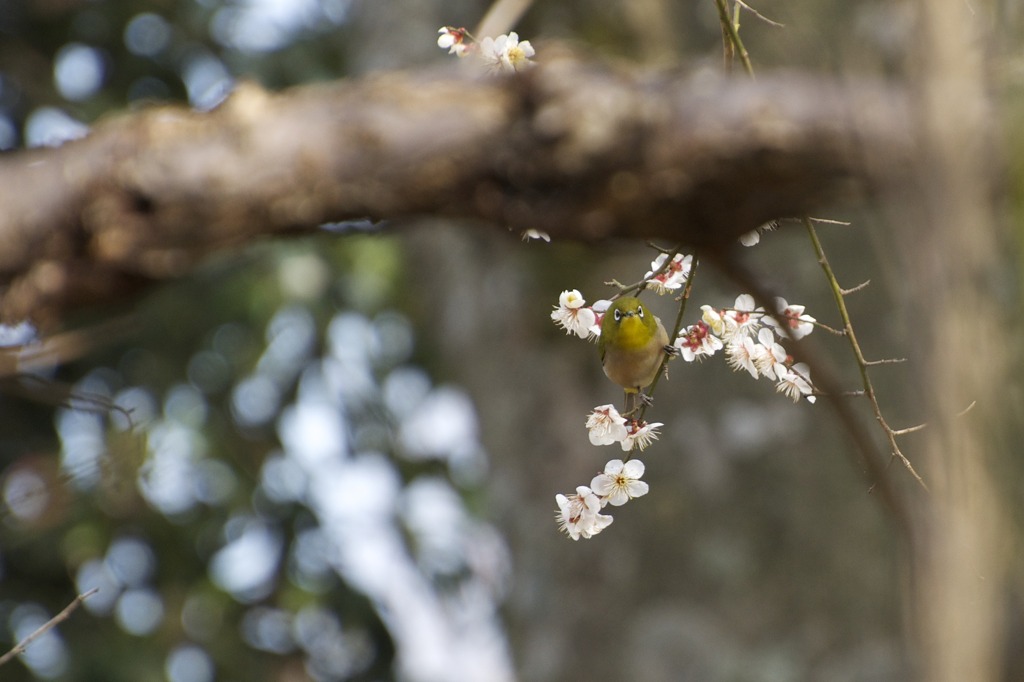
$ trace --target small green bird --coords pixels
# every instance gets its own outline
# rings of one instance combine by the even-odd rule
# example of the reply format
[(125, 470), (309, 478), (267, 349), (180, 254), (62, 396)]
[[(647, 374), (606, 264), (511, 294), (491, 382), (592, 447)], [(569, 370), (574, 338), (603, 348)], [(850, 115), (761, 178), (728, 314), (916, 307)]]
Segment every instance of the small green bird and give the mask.
[(604, 371), (611, 380), (625, 389), (625, 416), (635, 411), (637, 399), (648, 402), (649, 398), (641, 392), (653, 382), (668, 352), (668, 335), (660, 320), (655, 316), (635, 297), (624, 297), (615, 301), (604, 314), (598, 346)]

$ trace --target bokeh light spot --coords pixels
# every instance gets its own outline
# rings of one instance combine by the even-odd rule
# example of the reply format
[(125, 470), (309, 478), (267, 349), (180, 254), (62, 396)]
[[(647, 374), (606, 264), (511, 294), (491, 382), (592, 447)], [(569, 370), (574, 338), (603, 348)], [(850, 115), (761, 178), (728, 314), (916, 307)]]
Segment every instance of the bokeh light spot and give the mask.
[(156, 560), (152, 550), (147, 544), (136, 538), (127, 537), (117, 539), (112, 543), (107, 552), (106, 562), (112, 573), (121, 583), (127, 586), (139, 586), (150, 578), (156, 568)]
[(99, 615), (105, 615), (110, 612), (116, 602), (121, 590), (122, 586), (110, 570), (106, 562), (96, 559), (84, 562), (78, 569), (75, 582), (78, 593), (82, 594), (94, 588), (98, 588), (98, 592), (84, 602), (84, 607), (92, 613)]
[(41, 475), (33, 469), (28, 467), (19, 467), (8, 474), (4, 482), (3, 491), (4, 502), (13, 515), (24, 521), (30, 521), (39, 518), (45, 511), (50, 498), (45, 481)]
[(135, 55), (147, 57), (154, 57), (163, 51), (169, 43), (171, 35), (171, 29), (166, 20), (156, 14), (147, 12), (136, 15), (127, 23), (124, 33), (124, 42), (127, 49)]
[(202, 648), (192, 645), (184, 645), (176, 648), (168, 655), (165, 667), (165, 674), (170, 682), (212, 682), (214, 678), (214, 665), (210, 658)]
[(105, 75), (105, 62), (103, 54), (100, 50), (80, 43), (69, 43), (60, 49), (55, 57), (54, 66), (54, 79), (56, 87), (63, 97), (71, 101), (82, 101), (94, 95), (101, 88)]
[(242, 534), (215, 554), (210, 562), (210, 574), (213, 582), (240, 601), (249, 602), (263, 598), (273, 587), (275, 574), (280, 557), (281, 541), (268, 527), (258, 521), (246, 521)]
[(243, 427), (255, 427), (266, 423), (272, 419), (278, 412), (281, 397), (281, 391), (271, 379), (264, 375), (255, 375), (242, 380), (235, 388), (232, 395), (232, 409), (236, 422)]
[(291, 636), (291, 615), (284, 610), (262, 607), (249, 609), (243, 618), (241, 628), (244, 639), (252, 646), (257, 649), (278, 654), (284, 654), (290, 652), (295, 646)]
[(135, 589), (124, 592), (117, 602), (115, 609), (115, 618), (119, 626), (128, 633), (139, 636), (144, 636), (152, 633), (162, 622), (164, 615), (163, 603), (158, 593), (150, 589)]

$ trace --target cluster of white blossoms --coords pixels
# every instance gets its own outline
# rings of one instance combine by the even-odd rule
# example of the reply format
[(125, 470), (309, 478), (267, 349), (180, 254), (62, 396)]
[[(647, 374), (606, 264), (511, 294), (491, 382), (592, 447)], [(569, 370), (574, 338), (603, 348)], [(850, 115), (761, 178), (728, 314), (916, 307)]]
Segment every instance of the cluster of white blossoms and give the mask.
[(645, 469), (644, 464), (636, 459), (625, 461), (614, 459), (606, 464), (604, 471), (593, 478), (589, 486), (578, 486), (575, 493), (571, 495), (557, 494), (556, 499), (558, 510), (555, 515), (560, 529), (574, 540), (591, 538), (612, 523), (613, 516), (599, 513), (608, 505), (620, 506), (632, 499), (645, 495), (649, 491), (648, 484), (641, 480)]
[(803, 397), (812, 403), (816, 400), (808, 366), (804, 363), (795, 363), (778, 339), (800, 339), (813, 331), (816, 319), (804, 313), (804, 306), (790, 303), (779, 297), (775, 302), (776, 314), (766, 314), (763, 308), (755, 307), (753, 296), (742, 294), (736, 298), (733, 308), (716, 309), (708, 305), (700, 306), (703, 313), (700, 321), (681, 330), (673, 343), (685, 361), (699, 360), (723, 350), (728, 364), (734, 371), (745, 370), (755, 379), (763, 377), (775, 382), (777, 390), (796, 401)]
[(643, 450), (654, 441), (658, 439), (658, 429), (664, 424), (660, 423), (649, 423), (636, 419), (625, 419), (612, 404), (606, 404), (594, 408), (587, 420), (586, 425), (591, 443), (598, 446), (619, 443), (623, 451), (628, 453), (634, 450)]
[[(594, 477), (589, 486), (578, 486), (574, 495), (557, 494), (555, 499), (558, 506), (556, 516), (561, 530), (574, 540), (592, 537), (612, 523), (613, 517), (598, 512), (607, 505), (621, 506), (631, 499), (644, 495), (649, 491), (648, 484), (640, 480), (645, 470), (644, 464), (640, 460), (627, 458), (627, 460), (613, 459), (607, 462), (603, 472)], [(611, 445), (618, 442), (626, 453), (644, 449), (657, 438), (657, 429), (664, 425), (660, 423), (646, 423), (641, 420), (624, 418), (612, 404), (597, 406), (588, 417), (586, 425), (591, 443), (595, 445)]]
[(642, 450), (659, 437), (657, 431), (663, 423), (647, 423), (637, 419), (628, 419), (622, 416), (612, 404), (606, 404), (594, 408), (586, 423), (590, 441), (594, 445), (610, 445), (618, 443), (627, 455), (627, 460), (613, 459), (607, 462), (604, 471), (593, 478), (589, 486), (578, 486), (574, 495), (557, 494), (556, 499), (558, 509), (556, 516), (561, 530), (574, 540), (592, 537), (612, 523), (613, 517), (598, 512), (607, 505), (621, 506), (631, 499), (645, 495), (648, 491), (648, 484), (640, 480), (645, 470), (644, 464), (636, 459), (629, 459), (629, 454), (636, 450)]
[(440, 48), (447, 49), (449, 53), (462, 57), (477, 53), (492, 70), (506, 72), (515, 72), (523, 70), (534, 64), (529, 59), (535, 55), (535, 51), (529, 41), (520, 41), (517, 33), (502, 34), (496, 38), (486, 37), (478, 43), (472, 35), (464, 28), (445, 26), (439, 29), (437, 43)]
[[(715, 308), (709, 305), (701, 306), (702, 316), (699, 321), (680, 330), (671, 342), (685, 362), (694, 362), (722, 351), (727, 363), (734, 371), (745, 370), (755, 379), (763, 377), (775, 382), (777, 390), (797, 402), (802, 398), (813, 404), (816, 398), (808, 366), (794, 361), (779, 341), (790, 339), (799, 340), (813, 331), (816, 319), (804, 313), (804, 307), (776, 298), (774, 314), (765, 313), (749, 294), (741, 294), (730, 308)], [(611, 524), (612, 516), (600, 513), (607, 504), (617, 506), (648, 492), (648, 485), (640, 480), (645, 468), (642, 463), (630, 457), (630, 453), (644, 449), (658, 438), (658, 429), (664, 424), (623, 417), (612, 404), (594, 407), (586, 422), (590, 442), (597, 446), (619, 444), (626, 454), (626, 461), (615, 459), (608, 462), (603, 473), (594, 478), (589, 486), (579, 486), (573, 495), (557, 494), (559, 528), (575, 540), (592, 537)], [(551, 319), (568, 334), (589, 340), (600, 338), (602, 318), (611, 305), (611, 300), (600, 300), (589, 306), (579, 289), (561, 291), (558, 304), (550, 314)], [(687, 284), (694, 264), (693, 256), (663, 253), (654, 260), (641, 285), (659, 294), (676, 293)]]
[[(753, 297), (748, 294), (740, 294), (731, 308), (717, 309), (709, 305), (701, 305), (702, 319), (696, 323), (681, 329), (672, 343), (684, 361), (693, 362), (723, 351), (728, 365), (735, 370), (746, 370), (755, 380), (764, 377), (775, 382), (778, 391), (797, 401), (802, 397), (813, 403), (816, 399), (809, 369), (805, 363), (796, 363), (779, 341), (786, 339), (800, 339), (813, 331), (816, 319), (804, 313), (804, 306), (790, 303), (781, 298), (776, 299), (776, 314), (770, 315), (755, 305)], [(574, 289), (563, 291), (551, 315), (552, 320), (567, 332), (584, 339), (597, 339), (600, 335), (602, 315), (612, 303), (608, 300), (599, 300), (589, 307), (580, 291)], [(677, 258), (679, 266), (667, 268), (647, 281), (646, 286), (660, 292), (676, 291), (684, 285), (693, 257)], [(656, 260), (652, 265), (655, 273), (665, 261)], [(594, 415), (603, 408), (595, 408)]]

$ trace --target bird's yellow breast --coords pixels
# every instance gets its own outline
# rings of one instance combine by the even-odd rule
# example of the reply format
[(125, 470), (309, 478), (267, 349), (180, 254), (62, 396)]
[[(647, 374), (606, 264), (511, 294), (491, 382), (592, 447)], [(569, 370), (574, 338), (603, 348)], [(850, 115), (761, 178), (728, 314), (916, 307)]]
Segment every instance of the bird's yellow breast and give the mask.
[(629, 351), (642, 349), (650, 343), (653, 335), (652, 330), (647, 328), (639, 317), (635, 316), (630, 316), (625, 318), (620, 322), (617, 337), (616, 335), (614, 345), (617, 349)]

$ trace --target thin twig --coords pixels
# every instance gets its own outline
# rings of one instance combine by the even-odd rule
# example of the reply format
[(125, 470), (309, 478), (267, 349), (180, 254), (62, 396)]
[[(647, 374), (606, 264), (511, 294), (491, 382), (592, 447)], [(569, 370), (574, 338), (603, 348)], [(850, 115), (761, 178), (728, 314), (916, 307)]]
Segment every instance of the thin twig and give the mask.
[(730, 18), (726, 0), (715, 0), (723, 30), (728, 37), (731, 44), (739, 56), (741, 61), (748, 76), (754, 79), (754, 72), (750, 57), (739, 35), (737, 24)]
[(882, 359), (869, 361), (865, 361), (865, 365), (870, 366), (890, 364), (898, 364), (906, 362), (908, 360), (905, 358), (889, 358), (887, 359)]
[[(858, 359), (858, 364), (864, 384), (864, 394), (868, 396), (878, 419), (886, 431), (891, 447), (891, 457), (885, 467), (881, 467), (873, 456), (874, 448), (852, 413), (841, 400), (833, 397), (834, 407), (857, 446), (874, 482), (870, 486), (871, 491), (878, 485), (881, 489), (883, 498), (906, 536), (910, 537), (911, 526), (905, 506), (884, 476), (884, 472), (892, 462), (893, 457), (898, 456), (906, 467), (927, 491), (928, 487), (900, 451), (892, 430), (884, 419), (867, 374), (867, 370), (843, 298), (844, 294), (825, 256), (814, 230), (814, 222), (844, 225), (851, 224), (843, 221), (804, 216), (799, 219), (806, 226), (818, 256), (818, 261), (825, 272), (843, 317), (845, 332)], [(750, 57), (739, 38), (738, 23), (729, 22), (726, 0), (715, 0), (724, 33), (740, 55), (745, 71), (753, 80), (754, 70)], [(766, 306), (772, 300), (757, 280), (738, 267), (729, 269), (722, 267), (723, 271), (728, 271), (736, 282), (743, 280), (756, 299)], [(834, 382), (827, 378), (819, 383), (832, 387), (830, 391), (826, 389), (823, 394), (839, 395)]]
[(822, 329), (834, 335), (839, 336), (845, 336), (846, 332), (844, 331), (846, 330), (836, 329), (826, 324), (816, 320), (811, 324), (814, 326)]
[[(883, 459), (869, 432), (859, 419), (848, 400), (843, 399), (844, 394), (837, 381), (830, 373), (828, 364), (816, 354), (814, 347), (801, 340), (793, 339), (796, 355), (809, 366), (815, 377), (815, 390), (827, 398), (841, 424), (847, 431), (869, 481), (869, 491), (877, 491), (881, 504), (890, 514), (902, 537), (913, 540), (913, 528), (907, 503), (886, 476), (887, 464), (892, 461), (891, 457)], [(710, 251), (705, 256), (723, 274), (751, 294), (759, 305), (770, 305), (778, 294), (764, 286), (763, 279), (735, 259), (726, 254)]]
[(646, 244), (648, 247), (653, 249), (661, 253), (665, 254), (674, 253), (678, 253), (679, 247), (672, 248), (668, 248), (662, 247), (658, 245), (651, 241), (647, 241)]
[(823, 224), (827, 224), (845, 226), (849, 226), (853, 224), (847, 221), (843, 221), (831, 219), (812, 217), (805, 218), (814, 222)]
[[(732, 312), (745, 314), (760, 322), (766, 317), (770, 317), (774, 319), (780, 316), (785, 311), (778, 311), (775, 313), (766, 313), (762, 307), (752, 311), (748, 310), (742, 310), (732, 307), (724, 307), (719, 309), (722, 312)], [(809, 323), (815, 327), (820, 328), (832, 334), (839, 336), (845, 336), (846, 331), (834, 328), (817, 320), (814, 320)], [(784, 316), (783, 319), (789, 320), (796, 319), (800, 321), (805, 321), (798, 316)]]
[(904, 466), (924, 489), (928, 488), (909, 460), (902, 452), (896, 440), (896, 432), (888, 424), (882, 414), (868, 371), (869, 364), (865, 359), (854, 331), (851, 318), (845, 304), (843, 292), (826, 256), (811, 219), (807, 218), (804, 223), (819, 262), (828, 281), (838, 310), (844, 323), (844, 327), (859, 369), (864, 390), (876, 418), (886, 435), (892, 456), (900, 459)]
[(860, 284), (853, 287), (852, 288), (842, 289), (843, 296), (858, 292), (866, 287), (870, 284), (871, 280), (866, 280)]
[(913, 433), (927, 428), (928, 424), (920, 424), (912, 427), (908, 427), (903, 429), (893, 430), (893, 434), (898, 436)]
[(68, 619), (73, 612), (80, 606), (83, 601), (97, 593), (99, 588), (95, 587), (78, 596), (59, 613), (23, 639), (7, 653), (0, 657), (0, 667), (18, 655), (22, 654), (32, 642), (60, 623)]
[(482, 37), (499, 35), (507, 32), (513, 28), (533, 3), (533, 0), (495, 0), (484, 15), (476, 29), (476, 33)]
[(647, 276), (640, 280), (631, 284), (626, 285), (621, 283), (616, 279), (604, 282), (605, 285), (614, 287), (619, 289), (619, 293), (611, 298), (612, 301), (623, 295), (633, 292), (639, 292), (646, 288), (647, 283), (665, 272), (671, 267), (676, 256), (680, 253), (681, 247), (678, 246), (673, 249), (667, 250), (650, 243), (648, 245), (667, 256), (664, 262), (656, 269)]
[(758, 18), (772, 26), (780, 28), (785, 28), (784, 24), (772, 20), (759, 13), (759, 12), (741, 0), (734, 0), (736, 4), (750, 12)]
[[(823, 394), (829, 397), (837, 414), (859, 450), (873, 482), (868, 490), (873, 491), (876, 486), (881, 490), (881, 497), (907, 538), (911, 538), (912, 526), (905, 504), (884, 476), (892, 457), (884, 467), (877, 461), (873, 444), (847, 405), (836, 397), (839, 393), (835, 383), (830, 377), (820, 372), (816, 390), (824, 386)], [(716, 258), (720, 269), (745, 286), (763, 306), (768, 306), (773, 299), (756, 278), (732, 261), (730, 269), (722, 258)], [(732, 45), (726, 45), (727, 55), (734, 46), (740, 53), (749, 76), (754, 77), (753, 68), (748, 55), (740, 40), (736, 24), (727, 21), (726, 0), (716, 0), (723, 30), (731, 39)], [(828, 275), (832, 272), (814, 231), (813, 222), (844, 225), (850, 224), (839, 221), (804, 216), (799, 219), (812, 235), (819, 257), (819, 262)], [(894, 452), (900, 456), (923, 487), (927, 488), (899, 450), (888, 426), (882, 418), (866, 373), (866, 366), (861, 365), (862, 375), (865, 379), (865, 393), (871, 397), (879, 419), (885, 428)], [(859, 349), (846, 311), (842, 291), (832, 274), (829, 279), (839, 306), (844, 316), (845, 332), (858, 355)], [(804, 354), (810, 366), (821, 365), (810, 360), (808, 349), (804, 346)]]

